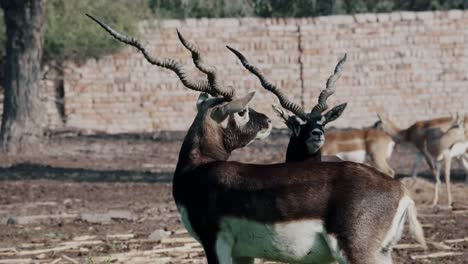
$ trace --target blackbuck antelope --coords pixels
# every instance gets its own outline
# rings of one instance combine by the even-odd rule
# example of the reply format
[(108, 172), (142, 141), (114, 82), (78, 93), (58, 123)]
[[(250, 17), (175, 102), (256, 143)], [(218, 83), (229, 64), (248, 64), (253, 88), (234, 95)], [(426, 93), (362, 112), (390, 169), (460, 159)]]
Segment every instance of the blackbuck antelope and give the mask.
[[(253, 263), (251, 258), (256, 257), (294, 263), (328, 263), (342, 259), (341, 252), (348, 263), (391, 263), (391, 248), (401, 234), (406, 214), (410, 217), (410, 233), (425, 247), (425, 242), (422, 229), (417, 219), (415, 205), (402, 184), (374, 169), (361, 164), (350, 162), (321, 162), (320, 149), (325, 141), (323, 127), (340, 116), (347, 104), (342, 104), (323, 114), (327, 107), (326, 100), (335, 91), (335, 83), (340, 76), (346, 56), (339, 61), (332, 76), (328, 79), (326, 87), (321, 93), (317, 105), (307, 114), (300, 106), (291, 101), (254, 66), (238, 50), (228, 47), (238, 57), (245, 68), (258, 77), (263, 87), (276, 95), (282, 106), (295, 114), (291, 116), (279, 107), (273, 108), (293, 132), (288, 147), (285, 164), (259, 165), (224, 163), (218, 166), (235, 167), (234, 173), (216, 175), (216, 182), (221, 182), (220, 190), (228, 189), (229, 197), (242, 203), (230, 203), (233, 208), (216, 211), (220, 229), (215, 241), (228, 241), (228, 251), (234, 256), (247, 257), (243, 263)], [(218, 197), (218, 201), (212, 201), (213, 205), (223, 202)]]
[[(297, 263), (325, 263), (333, 261), (335, 253), (341, 248), (350, 263), (366, 263), (391, 262), (390, 250), (400, 234), (407, 212), (410, 216), (410, 225), (423, 243), (422, 230), (417, 220), (414, 204), (402, 185), (379, 172), (363, 165), (349, 162), (337, 163), (325, 163), (313, 161), (306, 161), (267, 165), (244, 164), (226, 161), (231, 151), (244, 146), (253, 140), (267, 136), (271, 126), (268, 117), (246, 107), (253, 94), (235, 101), (233, 92), (220, 87), (219, 82), (213, 82), (217, 71), (202, 62), (197, 48), (188, 42), (179, 34), (180, 40), (191, 53), (196, 66), (208, 75), (208, 82), (191, 82), (186, 78), (185, 86), (193, 90), (202, 91), (219, 97), (211, 98), (202, 95), (197, 105), (198, 112), (183, 142), (173, 181), (173, 195), (184, 224), (190, 234), (202, 244), (209, 264), (218, 263), (253, 263), (254, 257)], [(150, 56), (137, 40), (114, 31), (108, 26), (94, 19), (115, 38), (139, 49), (151, 63), (174, 70), (182, 81), (185, 76), (180, 64), (173, 61), (165, 63)], [(328, 248), (328, 240), (335, 241), (333, 251)]]
[[(204, 64), (196, 47), (179, 37), (186, 48), (190, 50), (196, 67), (208, 75), (208, 81), (193, 82), (187, 78), (180, 64), (172, 60), (161, 60), (151, 57), (143, 46), (135, 39), (116, 32), (108, 26), (94, 19), (115, 38), (139, 49), (150, 63), (174, 70), (187, 88), (208, 93), (218, 97), (214, 98), (201, 97), (198, 103), (198, 112), (183, 142), (173, 181), (173, 195), (184, 224), (190, 234), (202, 244), (209, 264), (218, 263), (253, 263), (254, 257), (297, 263), (325, 263), (333, 261), (335, 253), (340, 247), (350, 263), (366, 263), (391, 262), (390, 250), (401, 232), (406, 214), (410, 215), (410, 226), (418, 235), (419, 241), (424, 242), (421, 228), (416, 218), (414, 203), (402, 185), (379, 172), (363, 165), (349, 162), (329, 163), (306, 161), (267, 165), (244, 164), (226, 161), (231, 151), (244, 146), (253, 140), (265, 137), (269, 132), (271, 125), (267, 117), (246, 107), (253, 95), (235, 100), (233, 91), (222, 88), (216, 80), (216, 70)], [(336, 241), (333, 252), (329, 251), (327, 240)]]
[[(327, 81), (326, 88), (320, 93), (318, 104), (312, 108), (311, 112), (306, 114), (304, 110), (297, 104), (288, 100), (284, 94), (275, 86), (266, 80), (266, 79), (254, 66), (250, 64), (242, 54), (236, 50), (228, 47), (240, 60), (243, 66), (258, 77), (263, 87), (277, 96), (281, 105), (288, 110), (295, 114), (293, 115), (287, 114), (282, 108), (275, 106), (272, 107), (278, 115), (292, 132), (287, 151), (286, 161), (293, 161), (309, 159), (313, 158), (317, 160), (328, 161), (337, 161), (344, 160), (362, 163), (367, 161), (381, 171), (393, 177), (395, 173), (388, 164), (386, 159), (391, 156), (394, 145), (392, 138), (378, 128), (374, 127), (362, 129), (334, 129), (324, 132), (324, 128), (326, 124), (337, 119), (344, 111), (346, 104), (342, 104), (335, 107), (324, 115), (321, 113), (328, 109), (326, 101), (335, 91), (335, 84), (341, 75), (342, 67), (346, 60), (346, 56), (343, 57), (336, 66), (334, 74), (329, 77)], [(336, 156), (341, 159), (335, 159), (331, 156)]]
[(286, 162), (308, 160), (313, 159), (317, 161), (323, 160), (321, 149), (325, 142), (325, 135), (324, 128), (326, 124), (335, 120), (342, 114), (347, 105), (346, 103), (338, 105), (323, 115), (322, 113), (329, 108), (326, 101), (335, 91), (335, 84), (341, 75), (343, 65), (346, 60), (346, 54), (338, 63), (335, 68), (334, 74), (329, 77), (327, 81), (326, 88), (319, 94), (318, 104), (313, 107), (310, 113), (306, 113), (302, 107), (288, 99), (280, 89), (268, 81), (258, 69), (247, 61), (247, 59), (238, 51), (228, 46), (228, 48), (237, 56), (244, 67), (258, 77), (263, 88), (274, 94), (278, 99), (282, 107), (292, 112), (295, 115), (290, 115), (280, 107), (274, 105), (273, 109), (276, 113), (285, 123), (292, 133), (290, 139), (287, 149), (286, 158)]
[(387, 161), (391, 157), (395, 144), (391, 137), (379, 128), (373, 126), (360, 129), (354, 128), (347, 128), (343, 129), (333, 128), (327, 129), (325, 133), (326, 141), (321, 150), (323, 156), (336, 156), (343, 160), (351, 161), (370, 165), (390, 176), (394, 177), (395, 173)]
[(440, 181), (440, 168), (443, 161), (444, 165), (445, 182), (448, 194), (448, 207), (450, 208), (452, 204), (452, 198), (450, 190), (450, 170), (452, 157), (456, 157), (460, 156), (465, 159), (468, 142), (468, 127), (467, 118), (452, 117), (451, 119), (443, 118), (435, 119), (431, 121), (420, 121), (415, 123), (406, 129), (400, 129), (389, 119), (382, 116), (378, 116), (382, 122), (382, 129), (393, 137), (396, 142), (415, 147), (425, 159), (429, 165), (436, 181), (433, 202), (433, 206), (437, 205), (439, 197)]

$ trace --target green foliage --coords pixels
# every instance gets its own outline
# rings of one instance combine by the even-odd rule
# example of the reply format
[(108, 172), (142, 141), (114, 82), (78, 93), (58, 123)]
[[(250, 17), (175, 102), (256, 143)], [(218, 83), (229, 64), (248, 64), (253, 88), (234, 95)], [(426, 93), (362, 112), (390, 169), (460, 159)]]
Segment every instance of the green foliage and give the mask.
[[(86, 13), (93, 14), (112, 26), (116, 29), (131, 34), (137, 33), (136, 27), (139, 20), (150, 16), (150, 12), (148, 8), (148, 0), (137, 0), (133, 1), (119, 0), (81, 0), (77, 1), (67, 0), (48, 0), (46, 8), (46, 23), (44, 39), (44, 60), (47, 61), (53, 60), (60, 61), (67, 59), (84, 59), (90, 57), (97, 57), (117, 51), (123, 45), (113, 39), (95, 23), (85, 16)], [(3, 18), (3, 10), (0, 9), (0, 56), (4, 50), (6, 34)]]
[(104, 21), (116, 29), (131, 34), (135, 34), (137, 21), (141, 19), (142, 15), (135, 15), (144, 12), (144, 8), (138, 7), (137, 3), (143, 1), (107, 0), (81, 0), (77, 1), (55, 0), (49, 0), (47, 3), (47, 13), (45, 34), (44, 41), (44, 56), (45, 60), (81, 59), (88, 57), (97, 57), (114, 52), (123, 45), (113, 39), (95, 23), (85, 16), (86, 12), (92, 14)]
[(468, 8), (468, 0), (358, 0), (231, 0), (149, 0), (150, 7), (157, 17), (163, 18), (210, 17), (236, 17), (249, 16), (272, 17), (298, 17), (315, 16), (339, 14), (350, 14), (370, 12), (388, 12), (401, 10), (416, 11), (436, 10), (459, 9), (464, 9)]
[(468, 1), (464, 0), (399, 0), (395, 1), (398, 8), (406, 10), (422, 11), (425, 10), (435, 10), (458, 9), (464, 9), (468, 7)]
[(219, 17), (236, 17), (253, 16), (253, 2), (250, 0), (149, 0), (149, 7), (158, 18), (175, 18), (179, 19), (186, 18)]
[[(323, 0), (135, 0), (131, 1), (125, 0), (47, 0), (47, 11), (44, 50), (45, 60), (84, 59), (90, 57), (97, 57), (117, 51), (123, 45), (114, 40), (91, 20), (86, 17), (85, 13), (93, 14), (118, 30), (135, 35), (137, 22), (144, 18), (171, 18), (232, 17), (256, 16), (263, 17), (301, 17), (340, 14), (351, 14), (369, 12), (389, 12), (399, 10), (421, 11), (430, 10), (463, 9), (468, 8), (468, 0)], [(0, 10), (0, 58), (4, 49), (5, 37), (5, 30), (2, 10)]]
[(381, 0), (377, 1), (373, 0), (252, 0), (254, 9), (254, 14), (263, 17), (298, 17), (315, 16), (339, 14), (350, 14), (372, 12), (387, 12), (403, 10), (414, 11), (440, 10), (455, 9), (464, 9), (468, 8), (468, 0)]

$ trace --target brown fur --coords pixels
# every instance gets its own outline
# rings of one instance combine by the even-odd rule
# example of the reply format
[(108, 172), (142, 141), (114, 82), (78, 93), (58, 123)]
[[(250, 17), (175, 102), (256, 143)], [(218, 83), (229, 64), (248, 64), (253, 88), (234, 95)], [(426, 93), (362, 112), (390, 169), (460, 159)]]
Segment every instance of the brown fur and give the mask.
[(334, 129), (326, 131), (326, 140), (322, 150), (322, 155), (335, 155), (341, 152), (348, 152), (361, 150), (365, 151), (371, 165), (383, 172), (392, 177), (395, 175), (394, 171), (387, 162), (388, 150), (388, 145), (393, 142), (392, 138), (380, 129), (371, 127), (372, 128), (356, 129)]
[[(226, 150), (242, 147), (254, 137), (251, 130), (238, 130), (230, 125), (224, 129), (209, 117), (210, 108), (199, 112), (184, 141), (174, 177), (173, 194), (177, 205), (183, 205), (187, 209), (190, 221), (206, 252), (208, 263), (218, 263), (214, 246), (222, 217), (231, 216), (248, 219), (261, 223), (274, 223), (305, 219), (322, 219), (325, 223), (328, 232), (336, 235), (338, 243), (351, 263), (376, 263), (375, 255), (395, 214), (399, 201), (404, 193), (401, 184), (372, 168), (352, 162), (326, 163), (309, 160), (268, 165), (256, 165), (225, 161), (230, 153)], [(225, 139), (226, 137), (235, 137), (238, 141)], [(237, 133), (237, 136), (229, 135), (230, 131)], [(225, 147), (226, 142), (231, 145)]]
[(405, 144), (418, 150), (425, 159), (430, 167), (436, 182), (433, 203), (435, 206), (438, 202), (438, 197), (440, 182), (439, 170), (437, 166), (438, 162), (444, 161), (445, 179), (448, 195), (448, 206), (450, 209), (452, 201), (450, 187), (450, 174), (451, 158), (450, 149), (457, 143), (467, 142), (468, 136), (468, 117), (465, 117), (461, 128), (455, 125), (455, 119), (448, 117), (440, 118), (415, 122), (413, 125), (405, 129), (398, 128), (391, 120), (380, 117), (383, 122), (382, 128), (399, 143)]

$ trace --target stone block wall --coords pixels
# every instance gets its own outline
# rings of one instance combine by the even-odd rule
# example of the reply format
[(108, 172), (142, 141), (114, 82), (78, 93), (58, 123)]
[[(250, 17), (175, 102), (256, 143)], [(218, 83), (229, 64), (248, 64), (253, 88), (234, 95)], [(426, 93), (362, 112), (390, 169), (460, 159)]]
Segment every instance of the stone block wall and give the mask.
[[(260, 18), (141, 21), (139, 39), (147, 45), (155, 56), (162, 58), (173, 58), (185, 64), (194, 78), (204, 78), (193, 66), (189, 52), (179, 43), (176, 33), (177, 27), (187, 39), (195, 42), (203, 53), (205, 61), (217, 67), (220, 80), (226, 85), (234, 86), (238, 95), (243, 95), (252, 90), (257, 90), (257, 95), (252, 105), (256, 109), (271, 115), (276, 127), (284, 127), (271, 111), (271, 104), (277, 102), (275, 97), (262, 89), (257, 79), (242, 67), (235, 56), (225, 48), (226, 43), (243, 52), (250, 61), (263, 71), (269, 80), (283, 89), (290, 98), (304, 105), (307, 110), (312, 108), (339, 58), (347, 51), (348, 59), (342, 78), (337, 82), (337, 91), (330, 100), (329, 106), (348, 101), (345, 115), (333, 124), (342, 127), (360, 127), (370, 125), (376, 120), (376, 112), (385, 112), (401, 126), (406, 126), (417, 120), (447, 115), (451, 112), (468, 110), (468, 16), (468, 12), (455, 10), (446, 12), (401, 12), (381, 14), (363, 14), (352, 16), (335, 16), (299, 19), (266, 19)], [(64, 75), (66, 127), (103, 131), (109, 133), (148, 132), (159, 130), (186, 130), (194, 118), (195, 104), (198, 93), (184, 88), (173, 72), (150, 65), (139, 52), (128, 46), (118, 53), (98, 60), (91, 59), (82, 64), (68, 63)]]

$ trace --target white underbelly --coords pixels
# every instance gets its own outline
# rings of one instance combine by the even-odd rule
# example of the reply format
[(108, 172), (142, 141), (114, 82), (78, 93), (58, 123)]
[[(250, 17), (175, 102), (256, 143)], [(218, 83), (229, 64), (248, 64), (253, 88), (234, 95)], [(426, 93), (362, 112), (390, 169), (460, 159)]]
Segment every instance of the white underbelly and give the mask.
[[(332, 236), (326, 234), (321, 220), (306, 220), (266, 225), (256, 222), (243, 219), (229, 218), (225, 218), (222, 222), (219, 238), (221, 243), (226, 240), (234, 242), (232, 255), (236, 257), (253, 257), (284, 262), (305, 263), (330, 263), (334, 260), (333, 256), (338, 252), (336, 239)], [(329, 243), (325, 240), (328, 239)]]
[(468, 142), (464, 142), (462, 143), (458, 143), (453, 146), (450, 151), (451, 158), (452, 157), (457, 157), (464, 154), (466, 151), (468, 147)]
[(365, 163), (366, 159), (366, 151), (364, 150), (355, 150), (357, 151), (341, 152), (340, 152), (335, 155), (344, 160), (349, 161), (360, 163)]
[(387, 159), (390, 159), (394, 149), (395, 143), (396, 142), (391, 141), (393, 142), (390, 142), (387, 146)]

